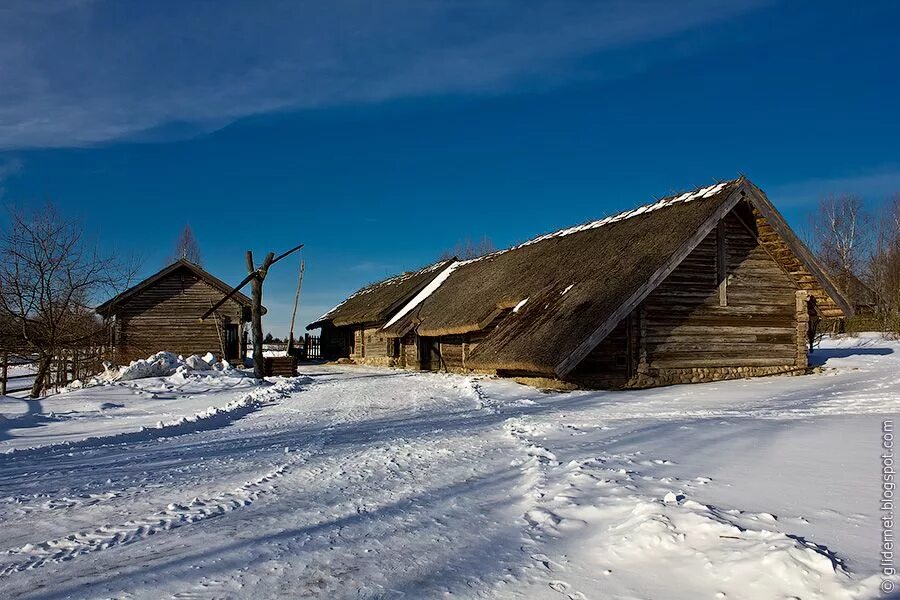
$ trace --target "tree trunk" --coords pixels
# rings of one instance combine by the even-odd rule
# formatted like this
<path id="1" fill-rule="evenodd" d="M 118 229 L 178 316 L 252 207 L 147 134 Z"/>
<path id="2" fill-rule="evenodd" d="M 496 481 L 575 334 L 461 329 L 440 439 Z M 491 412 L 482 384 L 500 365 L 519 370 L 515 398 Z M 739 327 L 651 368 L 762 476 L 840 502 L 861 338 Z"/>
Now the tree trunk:
<path id="1" fill-rule="evenodd" d="M 253 360 L 254 374 L 255 378 L 260 379 L 264 378 L 264 362 L 262 342 L 263 338 L 261 315 L 262 301 L 262 280 L 258 275 L 251 280 L 251 330 L 253 350 Z M 256 270 L 253 262 L 252 251 L 247 251 L 247 265 L 250 274 Z"/>
<path id="2" fill-rule="evenodd" d="M 44 383 L 51 367 L 53 356 L 42 356 L 39 358 L 38 365 L 38 370 L 29 395 L 30 398 L 39 398 L 44 387 Z"/>
<path id="3" fill-rule="evenodd" d="M 254 268 L 252 252 L 248 250 L 246 255 L 248 270 L 251 274 L 256 272 L 256 276 L 251 279 L 251 324 L 253 348 L 254 377 L 261 380 L 265 375 L 263 351 L 262 306 L 263 282 L 274 259 L 274 253 L 268 253 L 259 269 Z"/>

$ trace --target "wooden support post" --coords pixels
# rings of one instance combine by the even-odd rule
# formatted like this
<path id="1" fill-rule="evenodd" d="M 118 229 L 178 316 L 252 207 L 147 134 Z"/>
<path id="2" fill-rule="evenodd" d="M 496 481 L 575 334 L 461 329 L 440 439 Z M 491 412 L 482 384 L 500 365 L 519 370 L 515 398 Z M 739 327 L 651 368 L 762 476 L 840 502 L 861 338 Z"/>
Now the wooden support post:
<path id="1" fill-rule="evenodd" d="M 808 356 L 807 347 L 809 336 L 809 311 L 808 306 L 809 294 L 804 290 L 797 290 L 796 295 L 796 360 L 795 364 L 797 368 L 804 369 L 808 367 Z"/>
<path id="2" fill-rule="evenodd" d="M 719 293 L 719 306 L 723 307 L 727 306 L 727 265 L 726 242 L 726 233 L 724 220 L 720 220 L 717 224 L 716 231 L 716 240 L 717 250 L 716 254 L 717 264 L 717 281 Z"/>
<path id="3" fill-rule="evenodd" d="M 647 329 L 646 325 L 647 317 L 647 312 L 645 304 L 641 303 L 638 308 L 638 359 L 637 374 L 646 374 L 649 372 L 647 348 L 646 345 Z"/>

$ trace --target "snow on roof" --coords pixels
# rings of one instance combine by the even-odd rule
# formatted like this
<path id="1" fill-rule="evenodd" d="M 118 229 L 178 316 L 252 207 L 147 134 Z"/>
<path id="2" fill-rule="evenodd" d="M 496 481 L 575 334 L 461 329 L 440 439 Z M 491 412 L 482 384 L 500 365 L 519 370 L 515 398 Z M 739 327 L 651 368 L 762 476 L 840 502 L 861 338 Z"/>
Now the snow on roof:
<path id="1" fill-rule="evenodd" d="M 675 204 L 682 203 L 701 198 L 708 198 L 720 192 L 730 182 L 722 182 L 690 192 L 662 199 L 654 203 L 648 204 L 601 219 L 542 235 L 512 247 L 462 262 L 461 264 L 465 264 L 496 256 L 514 250 L 547 240 L 597 228 L 670 206 Z"/>
<path id="2" fill-rule="evenodd" d="M 454 261 L 439 274 L 424 288 L 415 296 L 384 325 L 383 330 L 391 326 L 415 307 L 429 297 L 449 276 L 461 263 L 458 261 Z"/>
<path id="3" fill-rule="evenodd" d="M 526 304 L 529 298 L 526 297 L 526 298 L 517 303 L 516 305 L 512 310 L 513 313 L 518 313 L 521 308 Z"/>
<path id="4" fill-rule="evenodd" d="M 331 317 L 330 316 L 349 301 L 360 296 L 381 288 L 393 285 L 397 285 L 414 277 L 431 272 L 447 264 L 447 260 L 443 260 L 416 271 L 407 272 L 379 281 L 363 287 L 352 294 L 313 321 L 316 323 L 327 320 Z"/>

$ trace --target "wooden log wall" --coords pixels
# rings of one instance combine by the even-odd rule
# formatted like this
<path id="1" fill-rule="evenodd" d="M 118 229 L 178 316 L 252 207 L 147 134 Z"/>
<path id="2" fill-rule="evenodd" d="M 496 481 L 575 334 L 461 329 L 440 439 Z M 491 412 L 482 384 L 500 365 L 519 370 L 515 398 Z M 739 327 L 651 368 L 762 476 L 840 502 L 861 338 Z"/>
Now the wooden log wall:
<path id="1" fill-rule="evenodd" d="M 803 290 L 816 299 L 817 309 L 823 318 L 840 318 L 844 316 L 843 312 L 825 291 L 814 275 L 799 261 L 794 253 L 783 239 L 768 223 L 758 210 L 754 209 L 745 219 L 752 221 L 758 234 L 760 244 L 782 265 L 799 289 Z"/>
<path id="2" fill-rule="evenodd" d="M 390 350 L 393 344 L 393 338 L 384 335 L 382 331 L 382 325 L 378 324 L 354 329 L 354 346 L 351 358 L 358 359 L 386 359 L 390 357 Z"/>
<path id="3" fill-rule="evenodd" d="M 587 355 L 569 377 L 574 381 L 578 381 L 590 386 L 596 385 L 605 386 L 620 386 L 625 384 L 636 368 L 638 357 L 638 347 L 631 341 L 637 339 L 637 322 L 636 315 L 622 320 L 598 346 Z M 632 328 L 632 335 L 629 336 L 628 328 Z"/>
<path id="4" fill-rule="evenodd" d="M 220 315 L 218 324 L 213 316 L 200 323 L 199 318 L 212 304 L 222 298 L 222 292 L 186 270 L 178 270 L 163 278 L 150 287 L 131 297 L 117 311 L 117 345 L 121 360 L 144 358 L 159 351 L 165 350 L 185 355 L 212 353 L 221 356 L 220 328 L 227 320 L 235 324 L 241 324 L 242 306 L 234 301 L 229 301 L 216 312 Z"/>
<path id="5" fill-rule="evenodd" d="M 652 369 L 714 368 L 719 367 L 763 367 L 793 365 L 797 363 L 797 286 L 790 276 L 757 240 L 752 219 L 749 226 L 733 211 L 718 231 L 724 233 L 725 262 L 727 279 L 725 291 L 721 293 L 717 273 L 718 232 L 714 230 L 645 301 L 646 321 L 644 325 L 647 366 Z"/>

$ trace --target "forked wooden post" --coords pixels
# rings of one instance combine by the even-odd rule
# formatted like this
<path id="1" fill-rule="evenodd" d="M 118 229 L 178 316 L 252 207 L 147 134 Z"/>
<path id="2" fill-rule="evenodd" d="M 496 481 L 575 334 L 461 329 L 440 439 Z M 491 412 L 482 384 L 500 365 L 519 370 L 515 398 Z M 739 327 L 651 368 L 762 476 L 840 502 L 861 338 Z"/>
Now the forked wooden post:
<path id="1" fill-rule="evenodd" d="M 261 265 L 257 270 L 254 266 L 252 251 L 248 250 L 246 255 L 248 270 L 251 276 L 251 322 L 253 349 L 254 375 L 257 379 L 262 379 L 265 375 L 263 351 L 262 308 L 263 283 L 267 273 L 268 269 L 274 261 L 274 253 L 269 252 Z"/>

